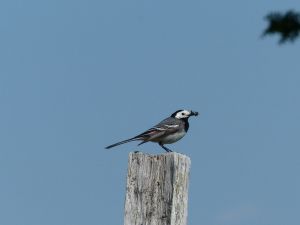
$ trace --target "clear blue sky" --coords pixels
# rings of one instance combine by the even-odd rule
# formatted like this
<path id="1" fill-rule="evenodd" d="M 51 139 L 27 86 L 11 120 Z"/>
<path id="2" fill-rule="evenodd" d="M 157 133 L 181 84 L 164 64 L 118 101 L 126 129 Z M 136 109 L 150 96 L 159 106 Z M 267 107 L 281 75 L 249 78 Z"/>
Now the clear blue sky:
<path id="1" fill-rule="evenodd" d="M 0 2 L 0 104 L 0 225 L 115 225 L 123 223 L 123 212 L 128 152 L 136 150 L 157 154 L 164 152 L 159 146 L 150 143 L 139 147 L 132 143 L 110 150 L 103 149 L 107 145 L 135 135 L 160 121 L 177 109 L 185 108 L 199 111 L 202 115 L 191 119 L 190 131 L 184 139 L 169 147 L 190 157 L 192 161 L 189 202 L 189 225 L 298 225 L 300 208 L 300 144 L 299 140 L 300 124 L 300 87 L 299 42 L 278 46 L 276 37 L 259 38 L 267 24 L 262 17 L 272 10 L 300 9 L 299 1 L 236 1 L 127 0 L 94 1 L 62 0 L 41 1 L 35 0 L 5 0 Z"/>

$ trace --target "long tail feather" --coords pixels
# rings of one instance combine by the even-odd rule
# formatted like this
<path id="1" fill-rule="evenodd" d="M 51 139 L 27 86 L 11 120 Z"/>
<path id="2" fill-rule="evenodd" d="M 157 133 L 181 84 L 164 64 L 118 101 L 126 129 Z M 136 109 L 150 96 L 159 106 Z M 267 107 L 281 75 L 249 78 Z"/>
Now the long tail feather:
<path id="1" fill-rule="evenodd" d="M 109 149 L 119 145 L 127 143 L 133 141 L 138 140 L 135 136 L 134 138 L 128 139 L 114 144 L 110 145 L 104 148 Z"/>

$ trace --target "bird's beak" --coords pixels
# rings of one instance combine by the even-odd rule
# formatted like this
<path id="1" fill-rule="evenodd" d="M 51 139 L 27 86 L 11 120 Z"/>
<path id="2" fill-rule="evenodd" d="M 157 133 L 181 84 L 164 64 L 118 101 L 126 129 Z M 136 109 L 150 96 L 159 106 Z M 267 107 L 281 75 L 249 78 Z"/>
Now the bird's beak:
<path id="1" fill-rule="evenodd" d="M 192 110 L 190 116 L 198 116 L 199 113 L 198 112 L 194 112 Z"/>

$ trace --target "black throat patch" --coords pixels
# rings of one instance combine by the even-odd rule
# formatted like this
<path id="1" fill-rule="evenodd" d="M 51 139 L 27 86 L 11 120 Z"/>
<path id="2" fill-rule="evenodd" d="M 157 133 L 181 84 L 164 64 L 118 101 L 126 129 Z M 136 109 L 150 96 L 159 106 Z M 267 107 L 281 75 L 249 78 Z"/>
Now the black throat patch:
<path id="1" fill-rule="evenodd" d="M 189 127 L 189 125 L 188 118 L 184 118 L 180 120 L 184 121 L 185 125 L 184 128 L 186 133 L 188 131 Z"/>

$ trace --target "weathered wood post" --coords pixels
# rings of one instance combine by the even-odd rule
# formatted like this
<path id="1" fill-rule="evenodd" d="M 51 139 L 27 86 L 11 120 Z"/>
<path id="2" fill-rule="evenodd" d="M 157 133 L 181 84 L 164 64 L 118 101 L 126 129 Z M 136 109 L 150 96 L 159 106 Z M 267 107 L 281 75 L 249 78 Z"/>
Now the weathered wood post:
<path id="1" fill-rule="evenodd" d="M 139 152 L 135 153 L 130 153 L 129 157 L 127 181 L 124 225 L 187 225 L 188 184 L 189 178 L 189 173 L 191 162 L 189 157 L 175 152 L 152 156 L 151 155 Z"/>

